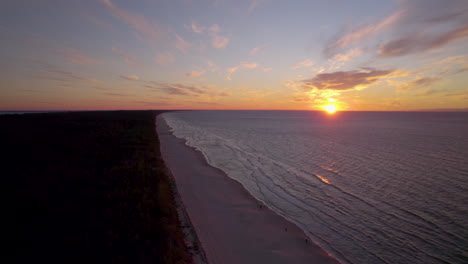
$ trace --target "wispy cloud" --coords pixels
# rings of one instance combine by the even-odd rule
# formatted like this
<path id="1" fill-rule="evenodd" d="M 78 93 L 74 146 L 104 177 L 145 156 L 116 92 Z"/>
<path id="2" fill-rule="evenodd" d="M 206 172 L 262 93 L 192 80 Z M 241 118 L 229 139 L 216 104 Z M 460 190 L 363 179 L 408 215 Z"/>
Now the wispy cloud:
<path id="1" fill-rule="evenodd" d="M 212 40 L 211 42 L 213 47 L 220 49 L 224 48 L 228 45 L 229 41 L 230 40 L 226 37 L 219 34 L 221 31 L 220 25 L 214 24 L 209 28 L 209 33 L 211 36 Z"/>
<path id="2" fill-rule="evenodd" d="M 84 17 L 86 20 L 98 26 L 103 28 L 104 29 L 108 30 L 113 28 L 112 25 L 101 20 L 94 16 L 87 14 L 85 14 Z"/>
<path id="3" fill-rule="evenodd" d="M 200 34 L 204 33 L 205 29 L 206 31 L 205 27 L 202 26 L 197 24 L 195 21 L 192 21 L 191 25 L 189 26 L 190 30 L 194 32 L 195 33 Z"/>
<path id="4" fill-rule="evenodd" d="M 159 53 L 155 56 L 154 61 L 156 63 L 160 65 L 167 65 L 172 63 L 175 61 L 175 57 L 170 53 L 166 53 L 168 52 L 164 53 Z"/>
<path id="5" fill-rule="evenodd" d="M 258 65 L 260 64 L 253 62 L 241 62 L 240 65 L 232 67 L 227 69 L 228 74 L 226 78 L 228 80 L 232 80 L 232 74 L 236 72 L 241 69 L 254 69 L 260 66 Z"/>
<path id="6" fill-rule="evenodd" d="M 227 80 L 232 80 L 232 77 L 231 77 L 233 73 L 234 73 L 240 69 L 241 69 L 241 66 L 236 66 L 234 67 L 228 68 L 227 72 L 228 72 Z"/>
<path id="7" fill-rule="evenodd" d="M 125 63 L 132 66 L 144 67 L 144 63 L 130 55 L 123 51 L 115 47 L 112 47 L 112 51 L 116 54 L 120 56 L 124 59 Z"/>
<path id="8" fill-rule="evenodd" d="M 197 34 L 204 35 L 206 35 L 210 37 L 211 46 L 217 49 L 221 49 L 225 48 L 228 44 L 229 42 L 229 38 L 221 34 L 222 31 L 220 26 L 218 24 L 214 24 L 208 27 L 203 26 L 198 24 L 194 21 L 192 21 L 190 25 L 185 27 L 187 28 L 191 31 Z M 200 42 L 200 50 L 203 51 L 204 49 L 204 42 Z"/>
<path id="9" fill-rule="evenodd" d="M 353 48 L 355 49 L 351 49 L 346 52 L 342 54 L 336 54 L 333 59 L 337 61 L 350 61 L 352 58 L 357 57 L 362 54 L 362 49 L 358 48 Z"/>
<path id="10" fill-rule="evenodd" d="M 208 71 L 213 72 L 215 72 L 219 70 L 219 67 L 215 62 L 208 60 L 206 62 L 208 69 Z"/>
<path id="11" fill-rule="evenodd" d="M 77 50 L 72 48 L 67 48 L 61 51 L 61 52 L 64 56 L 68 62 L 68 63 L 73 64 L 90 64 L 95 63 L 98 61 L 97 60 L 91 57 L 85 55 L 81 53 Z"/>
<path id="12" fill-rule="evenodd" d="M 263 72 L 267 72 L 272 70 L 272 68 L 263 68 Z"/>
<path id="13" fill-rule="evenodd" d="M 253 12 L 255 8 L 256 9 L 263 1 L 264 0 L 251 0 L 250 3 L 249 7 L 248 7 L 247 11 L 249 14 Z"/>
<path id="14" fill-rule="evenodd" d="M 257 54 L 263 50 L 269 45 L 265 44 L 264 45 L 258 46 L 252 49 L 249 53 L 250 55 L 254 55 Z"/>
<path id="15" fill-rule="evenodd" d="M 158 82 L 147 82 L 146 87 L 153 91 L 160 91 L 169 95 L 182 96 L 197 97 L 210 98 L 223 97 L 228 95 L 226 92 L 216 87 L 211 86 L 207 85 L 197 85 L 176 83 Z"/>
<path id="16" fill-rule="evenodd" d="M 229 41 L 230 40 L 226 37 L 218 35 L 214 35 L 212 39 L 212 46 L 215 48 L 220 49 L 224 48 L 228 45 Z"/>
<path id="17" fill-rule="evenodd" d="M 128 11 L 124 9 L 117 6 L 109 0 L 98 0 L 105 6 L 106 6 L 111 13 L 116 17 L 120 19 L 126 23 L 135 30 L 146 37 L 148 39 L 152 41 L 160 41 L 165 34 L 165 30 L 155 21 L 149 21 L 144 15 Z"/>
<path id="18" fill-rule="evenodd" d="M 120 78 L 133 81 L 136 81 L 140 79 L 139 76 L 135 75 L 120 75 Z"/>
<path id="19" fill-rule="evenodd" d="M 175 42 L 175 48 L 185 53 L 187 52 L 188 48 L 189 48 L 193 45 L 192 44 L 185 40 L 180 36 L 177 34 L 175 34 L 176 41 Z"/>
<path id="20" fill-rule="evenodd" d="M 440 80 L 442 78 L 439 76 L 426 76 L 424 77 L 419 77 L 414 80 L 409 82 L 405 82 L 397 88 L 398 93 L 399 92 L 407 92 L 412 91 L 418 88 L 431 86 L 432 84 Z"/>
<path id="21" fill-rule="evenodd" d="M 191 77 L 198 77 L 204 74 L 206 72 L 203 70 L 197 70 L 199 71 L 194 70 L 190 72 L 185 74 L 186 76 Z"/>
<path id="22" fill-rule="evenodd" d="M 379 55 L 384 57 L 399 56 L 407 55 L 413 53 L 417 53 L 426 51 L 441 47 L 461 39 L 468 38 L 468 20 L 467 22 L 444 32 L 413 32 L 384 43 L 379 48 Z"/>
<path id="23" fill-rule="evenodd" d="M 86 77 L 75 73 L 54 68 L 46 68 L 38 73 L 37 75 L 33 76 L 33 78 L 38 79 L 53 81 L 68 85 L 77 84 L 81 84 L 90 87 L 98 89 L 102 89 L 103 82 L 97 79 L 93 78 Z"/>
<path id="24" fill-rule="evenodd" d="M 376 24 L 362 24 L 356 27 L 346 31 L 344 34 L 339 34 L 327 44 L 323 52 L 328 57 L 332 57 L 339 53 L 343 50 L 362 41 L 366 40 L 388 29 L 396 24 L 401 18 L 404 13 L 403 11 L 398 11 L 385 18 Z"/>
<path id="25" fill-rule="evenodd" d="M 345 50 L 353 48 L 367 46 L 369 52 L 375 52 L 382 57 L 392 57 L 401 56 L 424 52 L 434 49 L 443 47 L 452 43 L 468 38 L 468 19 L 466 19 L 466 15 L 468 8 L 465 0 L 440 1 L 436 0 L 432 1 L 418 0 L 402 0 L 398 2 L 398 10 L 376 23 L 361 24 L 357 26 L 349 28 L 328 42 L 323 51 L 324 54 L 329 58 L 341 53 Z M 380 42 L 379 46 L 375 42 Z"/>
<path id="26" fill-rule="evenodd" d="M 363 70 L 345 71 L 341 71 L 329 73 L 325 73 L 317 74 L 314 78 L 302 80 L 302 87 L 308 89 L 329 90 L 340 90 L 338 91 L 357 89 L 363 89 L 371 85 L 376 83 L 380 78 L 389 77 L 395 70 L 362 69 Z"/>
<path id="27" fill-rule="evenodd" d="M 257 63 L 253 62 L 241 62 L 241 65 L 245 68 L 251 69 L 255 68 L 259 66 Z"/>
<path id="28" fill-rule="evenodd" d="M 104 93 L 100 93 L 104 95 L 110 96 L 125 97 L 133 96 L 135 95 L 129 94 L 120 93 L 110 92 L 106 92 Z"/>
<path id="29" fill-rule="evenodd" d="M 314 63 L 312 59 L 308 59 L 298 62 L 291 66 L 292 69 L 296 69 L 310 67 L 314 65 Z"/>

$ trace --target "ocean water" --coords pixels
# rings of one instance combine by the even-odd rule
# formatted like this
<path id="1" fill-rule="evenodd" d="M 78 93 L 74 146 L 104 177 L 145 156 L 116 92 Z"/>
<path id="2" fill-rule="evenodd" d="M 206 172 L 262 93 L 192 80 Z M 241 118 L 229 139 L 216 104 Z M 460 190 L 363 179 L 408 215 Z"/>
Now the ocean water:
<path id="1" fill-rule="evenodd" d="M 308 111 L 183 111 L 162 114 L 176 136 L 187 140 L 186 144 L 199 150 L 203 153 L 210 165 L 217 167 L 239 182 L 257 199 L 304 230 L 307 235 L 324 249 L 343 263 L 468 263 L 468 113 L 392 112 L 342 112 L 331 115 L 325 113 Z"/>

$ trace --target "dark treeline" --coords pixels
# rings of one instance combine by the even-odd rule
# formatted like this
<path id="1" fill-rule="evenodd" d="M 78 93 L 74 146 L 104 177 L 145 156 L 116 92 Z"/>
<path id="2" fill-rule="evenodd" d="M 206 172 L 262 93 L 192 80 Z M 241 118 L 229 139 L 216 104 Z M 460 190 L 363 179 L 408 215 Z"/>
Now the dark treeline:
<path id="1" fill-rule="evenodd" d="M 8 221 L 4 228 L 9 235 L 3 237 L 14 263 L 190 263 L 177 215 L 170 182 L 159 154 L 159 144 L 155 128 L 155 117 L 159 111 L 111 111 L 107 112 L 86 112 L 10 115 L 0 116 L 0 134 L 2 187 L 6 205 L 2 215 Z"/>

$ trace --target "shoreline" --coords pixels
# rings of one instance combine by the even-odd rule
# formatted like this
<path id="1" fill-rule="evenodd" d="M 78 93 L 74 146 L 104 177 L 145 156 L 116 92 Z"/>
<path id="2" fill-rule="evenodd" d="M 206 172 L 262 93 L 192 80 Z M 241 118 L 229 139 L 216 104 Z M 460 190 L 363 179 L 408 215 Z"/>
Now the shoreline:
<path id="1" fill-rule="evenodd" d="M 185 140 L 175 137 L 162 117 L 158 116 L 156 121 L 162 159 L 173 176 L 187 213 L 196 231 L 209 263 L 340 263 L 325 251 L 311 241 L 302 229 L 271 210 L 249 193 L 242 184 L 226 175 L 223 171 L 208 164 L 202 152 L 186 145 Z"/>
<path id="2" fill-rule="evenodd" d="M 4 186 L 7 191 L 8 205 L 5 214 L 8 230 L 6 238 L 8 251 L 15 263 L 168 263 L 193 263 L 190 251 L 185 242 L 184 229 L 178 217 L 179 206 L 171 185 L 171 179 L 160 156 L 158 136 L 155 127 L 155 116 L 164 111 L 102 111 L 96 112 L 51 113 L 12 115 L 0 115 L 2 126 L 0 135 L 3 157 Z"/>

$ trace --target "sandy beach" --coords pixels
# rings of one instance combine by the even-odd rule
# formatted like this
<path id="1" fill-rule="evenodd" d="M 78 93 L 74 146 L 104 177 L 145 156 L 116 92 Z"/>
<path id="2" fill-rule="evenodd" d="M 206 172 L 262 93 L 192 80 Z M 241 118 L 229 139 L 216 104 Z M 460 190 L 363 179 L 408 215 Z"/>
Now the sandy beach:
<path id="1" fill-rule="evenodd" d="M 174 176 L 178 190 L 207 257 L 209 263 L 339 263 L 318 246 L 310 242 L 302 230 L 267 208 L 249 194 L 240 183 L 230 178 L 222 171 L 208 165 L 202 153 L 185 145 L 185 141 L 172 135 L 163 118 L 157 116 L 157 129 L 160 141 L 161 154 L 167 166 Z"/>

